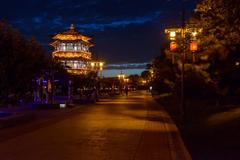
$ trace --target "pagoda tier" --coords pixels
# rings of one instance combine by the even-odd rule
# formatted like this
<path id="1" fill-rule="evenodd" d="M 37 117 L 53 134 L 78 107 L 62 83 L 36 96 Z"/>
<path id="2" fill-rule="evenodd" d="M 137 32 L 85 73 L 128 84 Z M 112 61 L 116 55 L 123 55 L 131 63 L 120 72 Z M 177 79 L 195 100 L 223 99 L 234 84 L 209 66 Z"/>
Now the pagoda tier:
<path id="1" fill-rule="evenodd" d="M 59 60 L 65 60 L 63 59 L 70 60 L 74 60 L 76 59 L 81 60 L 88 59 L 86 60 L 91 60 L 91 53 L 87 52 L 70 52 L 68 51 L 64 52 L 60 51 L 56 51 L 52 53 L 53 58 Z"/>
<path id="2" fill-rule="evenodd" d="M 89 72 L 87 70 L 75 69 L 68 69 L 68 73 L 76 75 L 86 74 Z"/>
<path id="3" fill-rule="evenodd" d="M 79 41 L 77 40 L 83 41 L 87 43 L 91 43 L 88 41 L 92 39 L 91 38 L 86 36 L 80 35 L 82 34 L 75 29 L 73 24 L 71 24 L 70 28 L 65 32 L 56 34 L 53 38 L 55 40 L 70 41 Z"/>
<path id="4" fill-rule="evenodd" d="M 69 73 L 76 74 L 84 74 L 90 71 L 91 65 L 90 67 L 90 62 L 92 58 L 92 54 L 89 50 L 93 45 L 89 42 L 92 38 L 85 36 L 81 35 L 74 27 L 72 24 L 71 27 L 65 32 L 56 34 L 53 38 L 53 42 L 50 44 L 54 47 L 54 51 L 52 53 L 52 57 L 56 60 L 60 62 L 66 68 Z"/>

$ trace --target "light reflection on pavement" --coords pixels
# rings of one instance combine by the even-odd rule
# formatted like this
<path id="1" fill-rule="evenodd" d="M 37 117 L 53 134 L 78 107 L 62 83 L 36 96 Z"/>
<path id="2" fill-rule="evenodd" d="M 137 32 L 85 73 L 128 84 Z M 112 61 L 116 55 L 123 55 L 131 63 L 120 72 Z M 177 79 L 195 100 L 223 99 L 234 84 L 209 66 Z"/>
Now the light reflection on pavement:
<path id="1" fill-rule="evenodd" d="M 155 160 L 191 159 L 186 150 L 180 138 L 176 127 L 161 106 L 155 103 L 149 93 L 143 92 L 136 92 L 126 96 L 122 96 L 115 98 L 104 99 L 96 104 L 81 108 L 76 110 L 76 114 L 69 116 L 68 118 L 17 137 L 5 141 L 0 144 L 0 151 L 1 159 L 6 160 L 132 160 L 136 159 L 143 160 Z"/>

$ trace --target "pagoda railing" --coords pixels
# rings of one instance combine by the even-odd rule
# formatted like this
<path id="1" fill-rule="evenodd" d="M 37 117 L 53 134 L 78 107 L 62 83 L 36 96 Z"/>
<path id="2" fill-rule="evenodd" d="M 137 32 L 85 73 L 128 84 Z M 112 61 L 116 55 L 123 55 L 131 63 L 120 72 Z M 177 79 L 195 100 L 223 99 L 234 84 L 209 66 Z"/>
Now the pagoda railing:
<path id="1" fill-rule="evenodd" d="M 75 59 L 82 58 L 90 60 L 92 55 L 91 54 L 90 52 L 82 52 L 84 51 L 79 52 L 63 51 L 56 51 L 52 53 L 53 58 L 68 59 Z"/>

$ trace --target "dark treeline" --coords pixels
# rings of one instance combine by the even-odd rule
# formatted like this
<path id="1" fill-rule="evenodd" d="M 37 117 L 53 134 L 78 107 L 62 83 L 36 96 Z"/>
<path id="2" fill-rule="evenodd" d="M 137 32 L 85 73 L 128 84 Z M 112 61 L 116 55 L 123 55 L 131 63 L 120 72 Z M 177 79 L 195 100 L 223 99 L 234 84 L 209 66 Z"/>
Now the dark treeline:
<path id="1" fill-rule="evenodd" d="M 45 55 L 47 55 L 39 43 L 33 38 L 26 39 L 19 31 L 13 28 L 5 22 L 0 21 L 0 99 L 5 100 L 7 96 L 13 95 L 19 98 L 32 91 L 32 81 L 35 77 L 40 75 L 46 70 L 48 70 L 51 65 L 50 59 Z"/>

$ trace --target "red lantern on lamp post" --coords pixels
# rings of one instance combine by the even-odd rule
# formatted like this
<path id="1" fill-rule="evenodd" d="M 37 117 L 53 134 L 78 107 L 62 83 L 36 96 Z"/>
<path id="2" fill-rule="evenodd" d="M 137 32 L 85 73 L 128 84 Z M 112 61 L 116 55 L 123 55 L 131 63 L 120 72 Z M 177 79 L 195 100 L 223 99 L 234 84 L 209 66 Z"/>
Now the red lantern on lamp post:
<path id="1" fill-rule="evenodd" d="M 190 50 L 192 53 L 192 58 L 194 64 L 196 60 L 195 56 L 195 52 L 198 50 L 198 46 L 197 42 L 193 41 L 191 42 L 190 43 Z"/>
<path id="2" fill-rule="evenodd" d="M 194 41 L 190 43 L 190 49 L 192 52 L 196 52 L 198 50 L 198 46 L 197 42 L 194 42 Z"/>
<path id="3" fill-rule="evenodd" d="M 175 50 L 176 52 L 177 47 L 177 43 L 173 41 L 171 42 L 170 43 L 170 51 L 174 52 Z M 172 64 L 176 63 L 175 62 L 175 60 L 174 53 L 170 54 L 172 55 Z"/>
<path id="4" fill-rule="evenodd" d="M 170 45 L 170 49 L 171 51 L 175 51 L 177 48 L 177 43 L 175 42 L 171 42 Z"/>

